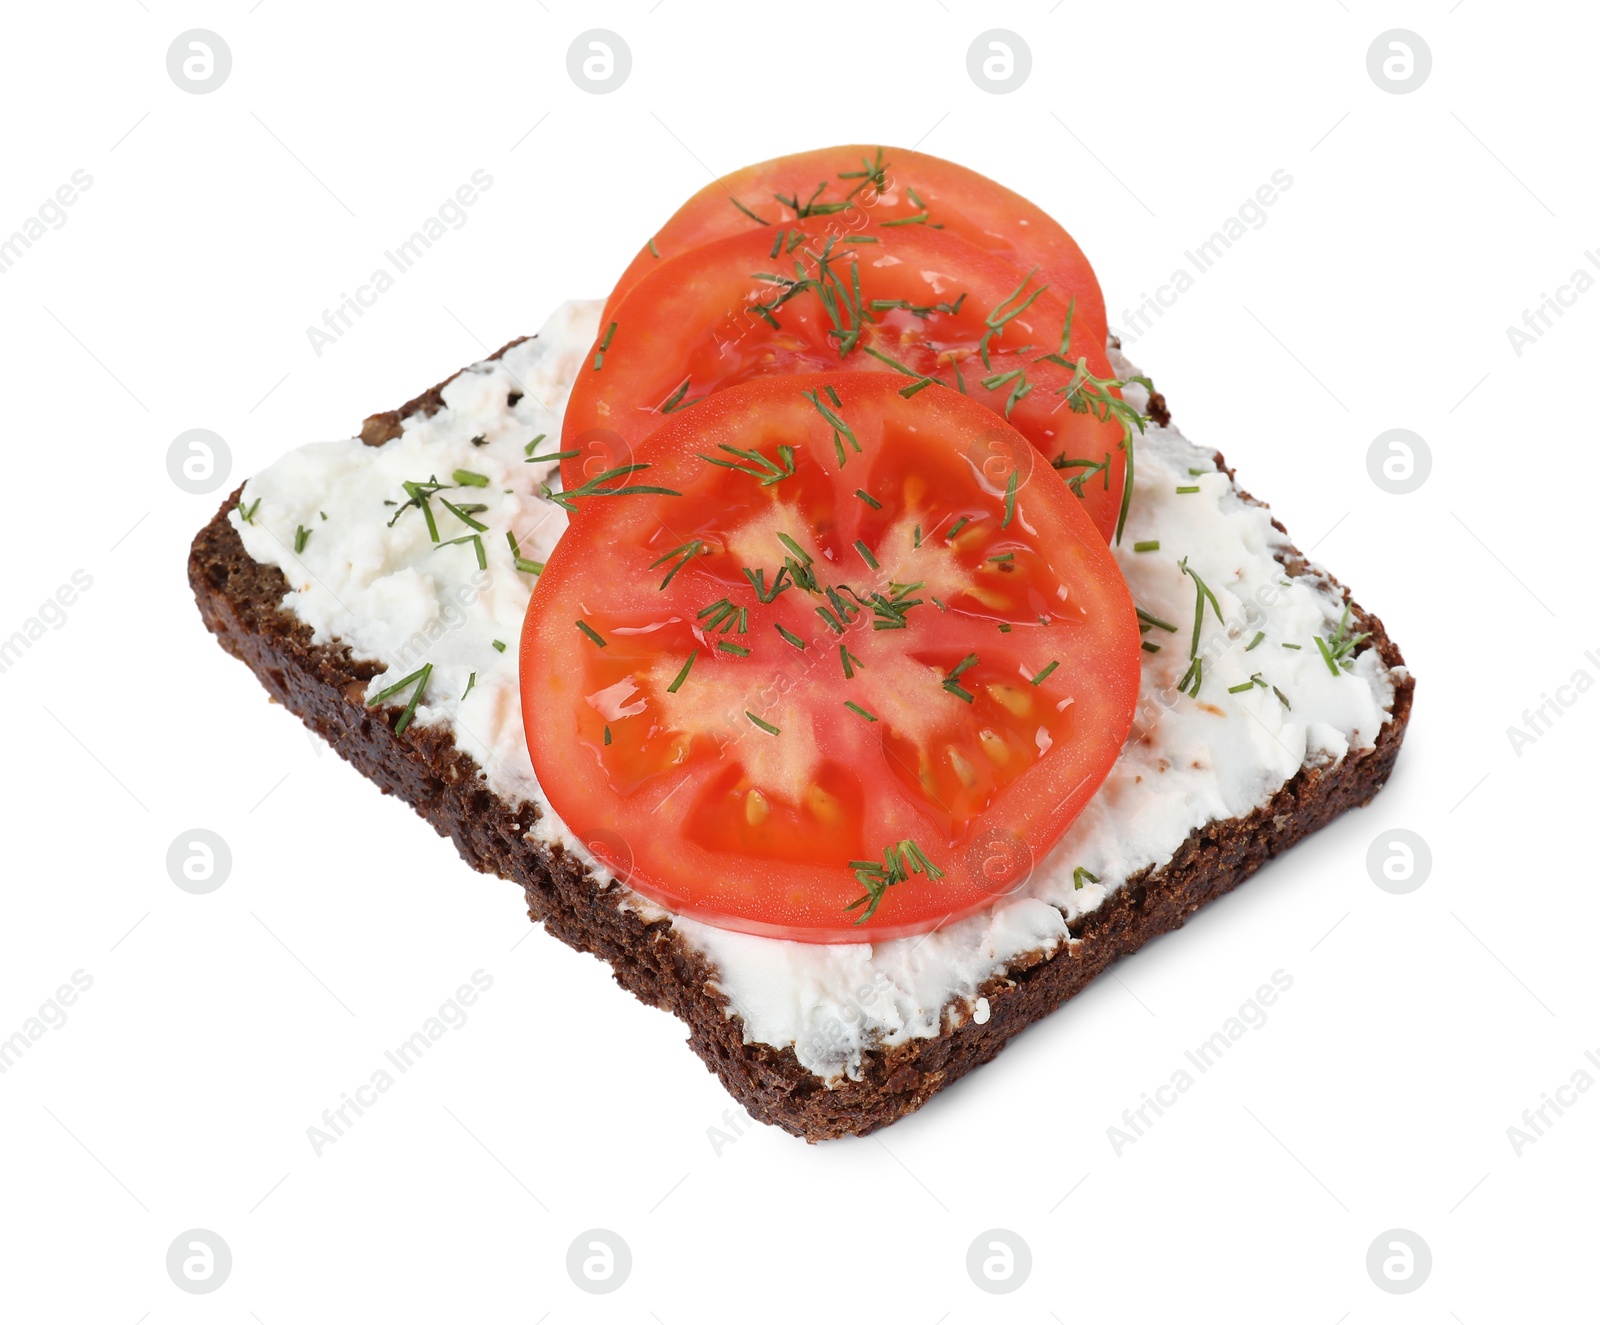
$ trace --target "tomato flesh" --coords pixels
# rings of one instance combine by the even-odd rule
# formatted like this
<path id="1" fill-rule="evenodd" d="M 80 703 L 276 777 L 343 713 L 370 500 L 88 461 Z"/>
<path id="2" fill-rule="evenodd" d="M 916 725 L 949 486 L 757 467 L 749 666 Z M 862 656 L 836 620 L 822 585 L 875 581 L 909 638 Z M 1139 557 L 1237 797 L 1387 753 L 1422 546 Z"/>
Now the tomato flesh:
<path id="1" fill-rule="evenodd" d="M 898 375 L 897 387 L 911 394 L 932 380 L 956 388 L 1008 420 L 1051 460 L 1106 539 L 1113 536 L 1123 516 L 1132 416 L 1113 380 L 1101 339 L 1081 335 L 1078 311 L 1004 260 L 941 232 L 918 226 L 884 232 L 873 244 L 842 244 L 793 227 L 721 238 L 666 261 L 634 287 L 605 322 L 588 368 L 580 372 L 566 409 L 562 482 L 569 492 L 626 459 L 662 421 L 731 386 L 766 376 L 844 369 Z"/>
<path id="2" fill-rule="evenodd" d="M 1132 723 L 1141 652 L 1134 607 L 1108 548 L 1052 470 L 1021 435 L 975 402 L 939 385 L 903 398 L 897 377 L 870 372 L 766 378 L 726 390 L 666 423 L 634 453 L 635 468 L 577 499 L 586 508 L 554 551 L 532 597 L 522 639 L 523 711 L 533 765 L 553 809 L 619 878 L 668 908 L 730 929 L 815 942 L 863 941 L 915 933 L 979 908 L 1014 886 L 1068 826 L 1108 772 Z"/>
<path id="3" fill-rule="evenodd" d="M 1102 294 L 1087 257 L 1060 224 L 1028 200 L 980 174 L 939 158 L 903 149 L 862 145 L 844 145 L 777 158 L 735 171 L 700 190 L 668 220 L 623 273 L 606 304 L 606 319 L 632 287 L 663 261 L 713 240 L 754 230 L 770 233 L 789 224 L 807 223 L 820 234 L 879 236 L 903 228 L 932 227 L 1000 256 L 1024 271 L 1035 269 L 1063 302 L 1075 298 L 1085 344 L 1105 345 L 1107 326 Z"/>

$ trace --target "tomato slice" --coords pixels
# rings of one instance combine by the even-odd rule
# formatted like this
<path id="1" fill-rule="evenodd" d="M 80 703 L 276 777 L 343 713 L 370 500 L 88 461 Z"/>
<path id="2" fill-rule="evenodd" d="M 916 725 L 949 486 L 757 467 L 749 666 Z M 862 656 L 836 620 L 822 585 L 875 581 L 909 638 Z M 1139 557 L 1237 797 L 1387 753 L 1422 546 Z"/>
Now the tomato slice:
<path id="1" fill-rule="evenodd" d="M 588 508 L 554 549 L 532 597 L 521 642 L 522 707 L 533 766 L 554 810 L 616 875 L 671 910 L 745 932 L 817 942 L 865 941 L 917 933 L 977 909 L 1017 884 L 1074 819 L 1110 769 L 1130 728 L 1139 684 L 1140 637 L 1132 601 L 1109 549 L 1049 466 L 1017 431 L 970 399 L 939 385 L 903 398 L 896 375 L 844 373 L 766 378 L 727 390 L 665 424 L 635 453 L 634 470 L 576 502 Z"/>
<path id="2" fill-rule="evenodd" d="M 1024 270 L 1036 269 L 1064 303 L 1075 297 L 1084 343 L 1105 344 L 1107 327 L 1102 294 L 1088 259 L 1062 226 L 1034 204 L 985 176 L 945 160 L 905 149 L 858 145 L 843 145 L 768 160 L 731 173 L 700 190 L 669 219 L 626 269 L 607 302 L 606 321 L 628 291 L 663 260 L 716 239 L 758 228 L 768 234 L 793 223 L 809 224 L 822 234 L 877 236 L 900 228 L 933 227 L 1003 257 Z"/>
<path id="3" fill-rule="evenodd" d="M 837 242 L 792 227 L 722 238 L 668 260 L 635 286 L 604 324 L 587 369 L 580 372 L 567 406 L 563 436 L 563 484 L 569 492 L 623 463 L 662 420 L 729 386 L 767 375 L 840 369 L 897 374 L 908 396 L 934 380 L 954 387 L 1003 416 L 1050 458 L 1108 540 L 1121 525 L 1135 413 L 1122 401 L 1100 341 L 1079 336 L 1076 311 L 1008 261 L 921 225 L 886 232 L 869 245 Z"/>

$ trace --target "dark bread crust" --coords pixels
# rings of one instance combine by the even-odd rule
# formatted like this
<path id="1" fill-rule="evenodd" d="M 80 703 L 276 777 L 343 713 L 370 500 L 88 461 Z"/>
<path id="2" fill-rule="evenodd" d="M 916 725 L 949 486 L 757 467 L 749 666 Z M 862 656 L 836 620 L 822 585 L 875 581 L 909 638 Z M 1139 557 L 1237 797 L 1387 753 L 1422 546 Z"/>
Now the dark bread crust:
<path id="1" fill-rule="evenodd" d="M 382 668 L 353 658 L 343 645 L 315 645 L 309 628 L 279 606 L 289 586 L 279 570 L 252 560 L 228 518 L 237 490 L 193 541 L 187 571 L 202 617 L 224 648 L 249 666 L 267 690 L 381 789 L 404 799 L 477 869 L 515 881 L 524 889 L 531 918 L 564 942 L 608 962 L 618 982 L 646 1003 L 669 1010 L 689 1025 L 691 1046 L 751 1115 L 811 1141 L 869 1133 L 920 1107 L 937 1092 L 995 1056 L 1011 1037 L 1079 991 L 1112 962 L 1182 924 L 1198 907 L 1231 890 L 1278 853 L 1378 792 L 1392 771 L 1409 719 L 1415 683 L 1407 672 L 1396 677 L 1393 709 L 1373 748 L 1326 767 L 1301 769 L 1268 804 L 1247 816 L 1197 829 L 1165 866 L 1139 874 L 1071 928 L 1074 941 L 1050 957 L 1024 957 L 984 987 L 991 1014 L 985 1024 L 945 1015 L 939 1036 L 866 1054 L 860 1080 L 844 1080 L 831 1089 L 800 1064 L 793 1050 L 744 1042 L 742 1020 L 726 1010 L 711 964 L 678 937 L 667 920 L 648 921 L 629 906 L 626 888 L 588 872 L 574 856 L 524 839 L 540 812 L 533 803 L 507 804 L 489 790 L 476 763 L 456 749 L 449 733 L 413 725 L 399 736 L 393 731 L 398 709 L 368 710 L 363 702 L 367 684 Z M 367 419 L 361 438 L 373 446 L 399 434 L 400 419 L 440 408 L 440 384 L 401 409 Z M 1391 669 L 1404 665 L 1378 619 L 1353 606 L 1353 619 Z M 1291 574 L 1307 573 L 1305 560 L 1292 550 L 1282 558 Z"/>

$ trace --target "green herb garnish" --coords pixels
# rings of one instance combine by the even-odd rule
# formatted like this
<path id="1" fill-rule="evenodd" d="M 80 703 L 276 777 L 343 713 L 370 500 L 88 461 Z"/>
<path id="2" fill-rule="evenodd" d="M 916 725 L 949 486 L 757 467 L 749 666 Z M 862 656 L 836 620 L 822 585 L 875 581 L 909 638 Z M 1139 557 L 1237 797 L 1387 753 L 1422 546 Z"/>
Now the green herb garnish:
<path id="1" fill-rule="evenodd" d="M 523 557 L 520 553 L 519 545 L 514 532 L 508 529 L 505 534 L 513 557 L 514 566 L 517 571 L 541 576 L 545 568 L 545 563 Z"/>
<path id="2" fill-rule="evenodd" d="M 652 467 L 647 463 L 634 463 L 607 469 L 576 489 L 570 491 L 554 491 L 546 484 L 541 484 L 541 494 L 570 512 L 575 511 L 577 499 L 599 496 L 635 495 L 647 494 L 681 496 L 681 492 L 663 487 L 648 485 L 628 485 L 612 488 L 602 486 L 606 481 Z"/>
<path id="3" fill-rule="evenodd" d="M 687 678 L 698 654 L 698 649 L 694 649 L 691 653 L 674 680 L 667 688 L 667 693 L 675 694 Z"/>
<path id="4" fill-rule="evenodd" d="M 433 664 L 429 663 L 366 700 L 366 707 L 373 707 L 377 705 L 414 684 L 415 688 L 407 704 L 402 711 L 394 729 L 396 735 L 402 734 L 411 724 L 422 695 L 433 670 Z"/>
<path id="5" fill-rule="evenodd" d="M 781 444 L 777 447 L 781 462 L 775 463 L 757 450 L 739 448 L 722 442 L 718 448 L 740 458 L 737 462 L 700 454 L 699 458 L 708 463 L 747 474 L 760 480 L 760 486 L 770 486 L 795 474 L 795 448 L 786 444 Z"/>
<path id="6" fill-rule="evenodd" d="M 811 402 L 814 407 L 833 430 L 833 438 L 838 466 L 843 469 L 846 459 L 844 442 L 848 441 L 855 452 L 860 454 L 861 446 L 852 430 L 835 409 L 823 404 L 818 391 L 802 391 L 802 396 Z M 827 392 L 835 407 L 840 403 L 836 392 L 830 386 Z"/>
<path id="7" fill-rule="evenodd" d="M 913 874 L 920 873 L 932 881 L 944 877 L 944 873 L 929 860 L 913 840 L 906 839 L 884 849 L 882 864 L 875 861 L 850 861 L 848 865 L 857 880 L 866 890 L 865 894 L 846 906 L 846 912 L 865 906 L 856 921 L 857 925 L 864 923 L 875 914 L 889 887 L 904 882 Z"/>
<path id="8" fill-rule="evenodd" d="M 974 702 L 974 696 L 961 685 L 959 679 L 963 674 L 978 663 L 978 654 L 971 653 L 953 667 L 943 679 L 942 685 L 947 692 L 970 704 Z"/>
<path id="9" fill-rule="evenodd" d="M 655 569 L 670 560 L 676 559 L 659 587 L 664 590 L 673 578 L 693 556 L 697 555 L 704 547 L 703 540 L 696 539 L 675 547 L 650 564 L 650 569 Z"/>
<path id="10" fill-rule="evenodd" d="M 1013 520 L 1015 513 L 1017 490 L 1020 472 L 1014 469 L 1007 483 L 1004 505 L 1004 514 L 1001 529 L 1005 530 Z"/>
<path id="11" fill-rule="evenodd" d="M 605 353 L 608 349 L 617 327 L 617 321 L 611 321 L 607 327 L 601 340 L 598 345 L 593 361 L 593 371 L 599 371 L 602 367 Z"/>
<path id="12" fill-rule="evenodd" d="M 479 569 L 487 570 L 487 557 L 481 534 L 472 533 L 453 539 L 444 541 L 438 544 L 437 548 L 469 543 L 473 546 Z"/>

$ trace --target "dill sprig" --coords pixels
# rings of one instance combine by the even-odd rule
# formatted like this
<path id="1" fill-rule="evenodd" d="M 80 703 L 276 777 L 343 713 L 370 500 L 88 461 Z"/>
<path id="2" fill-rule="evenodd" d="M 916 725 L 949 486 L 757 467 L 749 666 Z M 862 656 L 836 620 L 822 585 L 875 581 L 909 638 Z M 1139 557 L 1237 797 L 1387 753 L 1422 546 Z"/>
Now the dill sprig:
<path id="1" fill-rule="evenodd" d="M 819 391 L 802 391 L 802 396 L 809 400 L 833 430 L 833 440 L 839 467 L 844 468 L 846 456 L 843 444 L 846 440 L 857 454 L 861 452 L 860 444 L 847 422 L 830 406 L 823 404 Z M 833 406 L 837 407 L 840 403 L 837 393 L 830 386 L 827 390 Z"/>
<path id="2" fill-rule="evenodd" d="M 687 678 L 698 654 L 698 649 L 694 649 L 691 653 L 674 680 L 667 688 L 667 693 L 675 695 Z"/>
<path id="3" fill-rule="evenodd" d="M 658 408 L 658 413 L 669 414 L 677 410 L 685 408 L 698 402 L 703 396 L 687 401 L 683 399 L 689 388 L 691 380 L 690 376 L 686 376 L 675 390 Z"/>
<path id="4" fill-rule="evenodd" d="M 665 553 L 650 565 L 649 569 L 654 569 L 671 560 L 676 559 L 659 587 L 664 590 L 679 571 L 696 555 L 704 549 L 703 540 L 695 539 L 678 546 Z"/>
<path id="5" fill-rule="evenodd" d="M 1322 657 L 1333 676 L 1337 677 L 1341 669 L 1348 671 L 1353 669 L 1353 655 L 1358 646 L 1370 637 L 1370 632 L 1351 632 L 1351 608 L 1346 604 L 1340 622 L 1329 639 L 1325 641 L 1320 635 L 1314 637 Z"/>
<path id="6" fill-rule="evenodd" d="M 547 484 L 541 484 L 541 494 L 570 512 L 576 511 L 578 499 L 600 496 L 635 495 L 647 494 L 681 496 L 681 492 L 660 486 L 627 484 L 619 487 L 607 488 L 602 485 L 609 481 L 651 467 L 648 463 L 634 463 L 607 469 L 577 488 L 569 491 L 554 491 Z"/>
<path id="7" fill-rule="evenodd" d="M 985 331 L 979 341 L 979 353 L 986 370 L 993 371 L 989 353 L 989 346 L 992 340 L 999 336 L 1003 336 L 1005 327 L 1028 308 L 1049 286 L 1041 284 L 1023 298 L 1024 292 L 1036 273 L 1036 268 L 1030 270 L 1024 277 L 1021 283 L 996 305 L 985 318 Z"/>
<path id="8" fill-rule="evenodd" d="M 940 378 L 919 372 L 884 352 L 872 346 L 863 346 L 863 352 L 893 367 L 902 374 L 914 379 L 912 384 L 902 388 L 896 393 L 907 400 L 931 384 L 947 385 Z"/>
<path id="9" fill-rule="evenodd" d="M 888 596 L 881 592 L 875 592 L 868 597 L 874 611 L 873 630 L 904 629 L 908 627 L 907 615 L 910 609 L 922 604 L 924 600 L 909 598 L 910 594 L 923 587 L 925 582 L 906 584 L 891 582 Z"/>
<path id="10" fill-rule="evenodd" d="M 701 628 L 708 633 L 719 628 L 721 633 L 736 629 L 740 634 L 747 633 L 748 619 L 748 609 L 737 605 L 724 596 L 697 612 L 697 620 L 701 622 Z"/>
<path id="11" fill-rule="evenodd" d="M 795 447 L 785 444 L 778 445 L 779 462 L 774 462 L 754 448 L 739 448 L 722 442 L 718 448 L 738 458 L 729 460 L 697 453 L 702 460 L 710 464 L 738 471 L 760 480 L 760 486 L 769 486 L 795 475 Z"/>
<path id="12" fill-rule="evenodd" d="M 1197 699 L 1203 680 L 1203 661 L 1199 653 L 1199 644 L 1206 603 L 1210 603 L 1219 625 L 1224 622 L 1215 596 L 1198 573 L 1189 567 L 1186 557 L 1179 562 L 1179 569 L 1194 581 L 1196 588 L 1196 598 L 1194 624 L 1189 651 L 1190 664 L 1180 681 L 1179 690 Z"/>
<path id="13" fill-rule="evenodd" d="M 944 872 L 932 863 L 912 839 L 904 839 L 884 849 L 882 862 L 853 860 L 847 865 L 857 880 L 866 890 L 865 894 L 845 907 L 846 912 L 865 907 L 855 924 L 865 923 L 874 915 L 889 888 L 905 881 L 914 874 L 922 874 L 931 881 L 944 877 Z"/>
<path id="14" fill-rule="evenodd" d="M 982 379 L 981 383 L 985 390 L 997 390 L 1009 382 L 1014 383 L 1003 407 L 1003 416 L 1009 420 L 1013 408 L 1019 401 L 1033 390 L 1033 384 L 1027 380 L 1026 367 L 1018 367 L 1007 372 L 991 375 Z"/>
<path id="15" fill-rule="evenodd" d="M 1052 467 L 1060 471 L 1076 467 L 1080 472 L 1070 478 L 1063 478 L 1067 485 L 1076 497 L 1083 498 L 1085 482 L 1098 472 L 1104 475 L 1103 483 L 1105 489 L 1109 490 L 1109 476 L 1110 454 L 1108 450 L 1101 461 L 1066 457 L 1064 453 L 1051 461 Z"/>
<path id="16" fill-rule="evenodd" d="M 862 181 L 851 189 L 849 196 L 853 196 L 862 189 L 870 184 L 878 195 L 883 193 L 886 187 L 888 162 L 884 159 L 882 147 L 875 149 L 874 159 L 870 161 L 865 157 L 860 158 L 863 167 L 860 171 L 838 172 L 838 178 L 842 180 L 858 179 Z"/>
<path id="17" fill-rule="evenodd" d="M 433 663 L 427 663 L 421 668 L 367 699 L 365 707 L 374 707 L 411 686 L 416 686 L 409 701 L 402 711 L 394 729 L 395 735 L 400 735 L 411 725 L 418 705 L 427 685 L 433 669 Z"/>
<path id="18" fill-rule="evenodd" d="M 1196 598 L 1194 622 L 1189 653 L 1190 658 L 1197 657 L 1205 607 L 1208 601 L 1219 624 L 1223 622 L 1219 604 L 1214 594 L 1195 570 L 1188 566 L 1186 557 L 1179 562 L 1179 568 L 1182 573 L 1192 579 L 1196 587 Z"/>
<path id="19" fill-rule="evenodd" d="M 964 292 L 953 301 L 943 301 L 929 305 L 918 305 L 904 299 L 878 299 L 869 301 L 868 306 L 872 312 L 895 311 L 907 311 L 917 318 L 926 319 L 936 313 L 950 315 L 958 315 L 968 293 Z M 886 224 L 897 224 L 895 221 Z"/>
<path id="20" fill-rule="evenodd" d="M 597 372 L 602 368 L 605 354 L 617 329 L 617 322 L 612 320 L 607 327 L 594 355 L 592 370 Z"/>
<path id="21" fill-rule="evenodd" d="M 402 486 L 409 499 L 398 506 L 387 527 L 392 527 L 401 515 L 408 509 L 415 507 L 421 510 L 432 542 L 436 543 L 440 541 L 437 526 L 430 502 L 432 496 L 450 486 L 439 482 L 433 476 L 426 482 L 403 481 Z"/>
<path id="22" fill-rule="evenodd" d="M 758 215 L 738 198 L 730 194 L 730 200 L 734 206 L 752 220 L 766 227 L 772 223 Z"/>
<path id="23" fill-rule="evenodd" d="M 488 509 L 483 505 L 479 504 L 458 505 L 440 496 L 439 501 L 459 521 L 479 533 L 487 531 L 487 526 L 474 518 L 476 514 Z"/>
<path id="24" fill-rule="evenodd" d="M 818 182 L 816 189 L 805 202 L 800 202 L 798 189 L 792 196 L 786 197 L 782 194 L 774 193 L 773 197 L 781 205 L 794 211 L 797 220 L 807 219 L 812 216 L 836 214 L 854 205 L 849 197 L 841 201 L 819 202 L 818 200 L 828 187 L 827 181 Z"/>
<path id="25" fill-rule="evenodd" d="M 445 547 L 469 543 L 473 546 L 479 569 L 487 570 L 487 556 L 481 534 L 477 533 L 470 533 L 460 537 L 440 542 L 435 550 Z"/>
<path id="26" fill-rule="evenodd" d="M 977 653 L 970 653 L 947 673 L 942 682 L 943 688 L 949 693 L 970 704 L 974 702 L 974 695 L 960 684 L 960 677 L 967 671 L 978 664 L 979 660 Z"/>
<path id="27" fill-rule="evenodd" d="M 742 568 L 743 573 L 755 591 L 759 602 L 764 605 L 772 603 L 786 589 L 790 587 L 786 580 L 790 573 L 788 563 L 777 570 L 770 589 L 766 582 L 766 571 L 762 569 Z"/>
<path id="28" fill-rule="evenodd" d="M 1074 413 L 1087 414 L 1103 422 L 1115 421 L 1121 428 L 1123 435 L 1117 446 L 1124 452 L 1124 483 L 1114 540 L 1120 545 L 1130 506 L 1134 483 L 1134 431 L 1143 434 L 1148 420 L 1131 405 L 1111 392 L 1127 385 L 1126 381 L 1112 377 L 1098 378 L 1088 368 L 1086 358 L 1080 357 L 1075 364 L 1067 363 L 1064 355 L 1046 355 L 1044 359 L 1065 364 L 1073 370 L 1071 382 L 1057 390 Z M 1145 382 L 1143 378 L 1131 378 L 1127 381 Z"/>
<path id="29" fill-rule="evenodd" d="M 545 569 L 545 563 L 521 556 L 518 540 L 513 531 L 508 529 L 505 534 L 512 554 L 515 569 L 520 572 L 542 575 Z"/>

